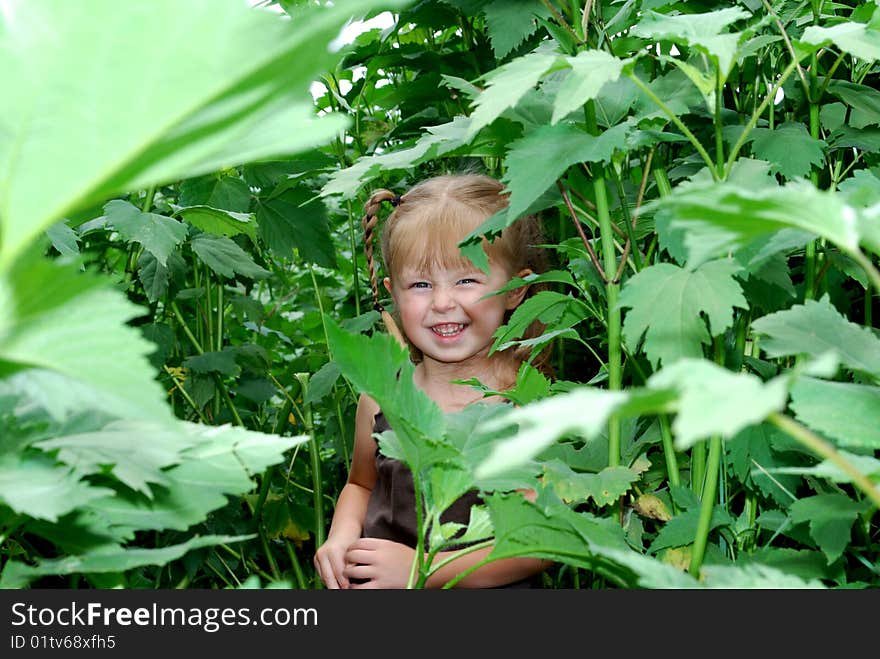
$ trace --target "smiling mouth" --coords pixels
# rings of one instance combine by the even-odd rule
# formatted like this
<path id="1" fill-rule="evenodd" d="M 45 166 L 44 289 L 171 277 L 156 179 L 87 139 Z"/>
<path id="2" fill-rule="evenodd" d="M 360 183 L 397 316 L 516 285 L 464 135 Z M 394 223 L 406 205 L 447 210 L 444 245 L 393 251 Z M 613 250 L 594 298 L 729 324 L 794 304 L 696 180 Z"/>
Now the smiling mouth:
<path id="1" fill-rule="evenodd" d="M 448 338 L 458 335 L 465 329 L 466 325 L 459 323 L 447 323 L 436 325 L 431 327 L 432 331 L 439 336 Z"/>

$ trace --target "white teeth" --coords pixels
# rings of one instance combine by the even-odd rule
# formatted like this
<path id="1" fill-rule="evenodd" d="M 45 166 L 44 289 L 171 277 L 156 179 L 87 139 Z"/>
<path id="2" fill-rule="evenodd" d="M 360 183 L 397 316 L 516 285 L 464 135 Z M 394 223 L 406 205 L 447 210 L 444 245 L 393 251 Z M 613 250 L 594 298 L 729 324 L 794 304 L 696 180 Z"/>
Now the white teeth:
<path id="1" fill-rule="evenodd" d="M 461 332 L 464 328 L 464 324 L 445 324 L 441 325 L 436 325 L 431 328 L 437 334 L 444 336 L 451 336 Z"/>

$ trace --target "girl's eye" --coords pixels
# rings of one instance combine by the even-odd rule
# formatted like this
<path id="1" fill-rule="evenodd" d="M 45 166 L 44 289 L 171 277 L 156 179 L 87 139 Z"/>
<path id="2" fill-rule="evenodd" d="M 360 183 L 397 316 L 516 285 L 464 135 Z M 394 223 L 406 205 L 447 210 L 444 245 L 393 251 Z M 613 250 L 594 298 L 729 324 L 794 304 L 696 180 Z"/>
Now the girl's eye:
<path id="1" fill-rule="evenodd" d="M 431 287 L 429 286 L 431 285 L 427 282 L 419 281 L 420 282 L 415 282 L 410 285 L 410 288 L 422 289 Z"/>
<path id="2" fill-rule="evenodd" d="M 478 281 L 474 278 L 461 278 L 458 283 L 461 284 L 471 284 L 478 283 Z"/>

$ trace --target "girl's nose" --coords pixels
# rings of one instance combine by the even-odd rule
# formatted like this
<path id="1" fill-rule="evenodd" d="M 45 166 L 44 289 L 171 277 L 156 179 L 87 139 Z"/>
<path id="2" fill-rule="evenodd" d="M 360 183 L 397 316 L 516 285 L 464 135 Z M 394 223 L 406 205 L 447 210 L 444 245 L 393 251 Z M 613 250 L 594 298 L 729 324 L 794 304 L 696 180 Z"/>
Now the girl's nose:
<path id="1" fill-rule="evenodd" d="M 447 311 L 451 309 L 455 306 L 455 301 L 451 291 L 447 287 L 438 286 L 433 289 L 432 304 L 433 309 L 437 311 Z"/>

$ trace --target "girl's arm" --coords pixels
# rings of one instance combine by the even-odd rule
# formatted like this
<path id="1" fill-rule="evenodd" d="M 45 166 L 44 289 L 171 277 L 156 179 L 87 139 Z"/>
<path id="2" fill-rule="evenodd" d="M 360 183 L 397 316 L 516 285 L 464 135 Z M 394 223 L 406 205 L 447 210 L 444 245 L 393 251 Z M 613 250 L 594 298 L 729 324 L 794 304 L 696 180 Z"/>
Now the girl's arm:
<path id="1" fill-rule="evenodd" d="M 329 533 L 325 542 L 315 553 L 314 564 L 324 584 L 331 589 L 350 587 L 349 581 L 344 574 L 345 564 L 345 554 L 351 544 L 360 538 L 369 498 L 376 480 L 375 461 L 376 444 L 372 436 L 374 418 L 379 406 L 368 396 L 362 394 L 358 402 L 355 426 L 355 438 L 351 465 L 347 481 L 341 491 L 336 504 Z"/>
<path id="2" fill-rule="evenodd" d="M 518 557 L 495 560 L 479 568 L 465 577 L 454 586 L 458 588 L 492 588 L 507 585 L 538 574 L 551 566 L 553 562 L 536 558 Z M 426 588 L 441 588 L 449 581 L 475 564 L 480 562 L 493 550 L 491 546 L 464 555 L 450 562 L 429 577 L 426 584 Z M 439 552 L 434 563 L 438 563 L 456 552 Z"/>

